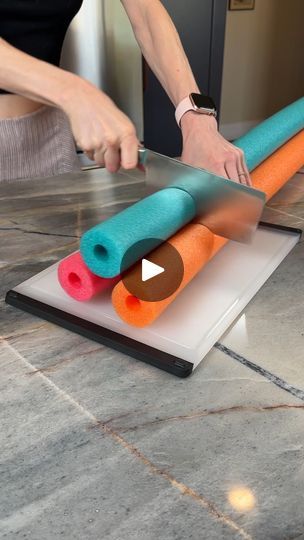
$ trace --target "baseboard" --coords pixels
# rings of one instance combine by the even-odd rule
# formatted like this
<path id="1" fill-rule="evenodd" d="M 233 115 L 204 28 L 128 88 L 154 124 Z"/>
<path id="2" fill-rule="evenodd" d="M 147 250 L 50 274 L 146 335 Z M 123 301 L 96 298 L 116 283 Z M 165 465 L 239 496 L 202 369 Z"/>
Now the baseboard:
<path id="1" fill-rule="evenodd" d="M 219 129 L 220 133 L 228 140 L 233 140 L 243 135 L 262 121 L 262 119 L 258 120 L 255 120 L 243 122 L 230 123 L 224 124 L 220 124 Z"/>

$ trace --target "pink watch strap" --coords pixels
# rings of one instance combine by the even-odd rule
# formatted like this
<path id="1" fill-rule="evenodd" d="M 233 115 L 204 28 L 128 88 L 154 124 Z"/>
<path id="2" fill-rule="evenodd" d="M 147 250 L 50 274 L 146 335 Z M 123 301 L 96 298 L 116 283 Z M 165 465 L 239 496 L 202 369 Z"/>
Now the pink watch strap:
<path id="1" fill-rule="evenodd" d="M 189 96 L 187 96 L 180 102 L 176 108 L 175 115 L 176 121 L 179 127 L 180 127 L 181 118 L 187 111 L 191 110 L 195 110 Z"/>

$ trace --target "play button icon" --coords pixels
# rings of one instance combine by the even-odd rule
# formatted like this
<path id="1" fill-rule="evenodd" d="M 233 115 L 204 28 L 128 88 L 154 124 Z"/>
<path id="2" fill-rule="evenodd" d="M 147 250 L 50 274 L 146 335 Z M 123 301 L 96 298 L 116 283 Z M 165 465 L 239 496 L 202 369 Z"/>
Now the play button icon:
<path id="1" fill-rule="evenodd" d="M 142 281 L 144 282 L 160 274 L 166 270 L 162 267 L 146 259 L 142 259 Z"/>
<path id="2" fill-rule="evenodd" d="M 178 251 L 169 242 L 154 238 L 150 238 L 137 242 L 127 250 L 123 259 L 121 267 L 121 272 L 123 283 L 130 294 L 141 300 L 153 302 L 160 301 L 172 295 L 179 287 L 182 281 L 184 273 L 184 268 L 182 259 Z M 138 261 L 134 264 L 135 257 Z"/>

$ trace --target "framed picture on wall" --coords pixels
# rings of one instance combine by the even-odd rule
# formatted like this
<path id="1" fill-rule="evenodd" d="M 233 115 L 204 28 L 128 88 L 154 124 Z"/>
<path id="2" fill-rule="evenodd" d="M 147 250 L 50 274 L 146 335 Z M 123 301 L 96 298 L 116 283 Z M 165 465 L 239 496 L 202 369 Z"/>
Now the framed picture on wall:
<path id="1" fill-rule="evenodd" d="M 253 10 L 255 6 L 255 0 L 229 0 L 229 10 Z"/>

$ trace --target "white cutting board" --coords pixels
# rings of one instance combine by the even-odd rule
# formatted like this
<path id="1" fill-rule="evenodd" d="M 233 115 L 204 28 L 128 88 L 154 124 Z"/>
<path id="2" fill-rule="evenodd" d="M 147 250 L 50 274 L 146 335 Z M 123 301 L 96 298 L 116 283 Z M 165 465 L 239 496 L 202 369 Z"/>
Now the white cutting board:
<path id="1" fill-rule="evenodd" d="M 148 327 L 140 329 L 129 326 L 121 321 L 114 311 L 111 303 L 110 292 L 87 302 L 79 302 L 69 297 L 61 288 L 57 280 L 57 263 L 14 288 L 17 292 L 114 331 L 190 362 L 196 367 L 215 343 L 227 329 L 299 240 L 299 235 L 280 230 L 259 228 L 250 246 L 231 241 L 214 257 L 159 318 L 158 320 Z"/>

